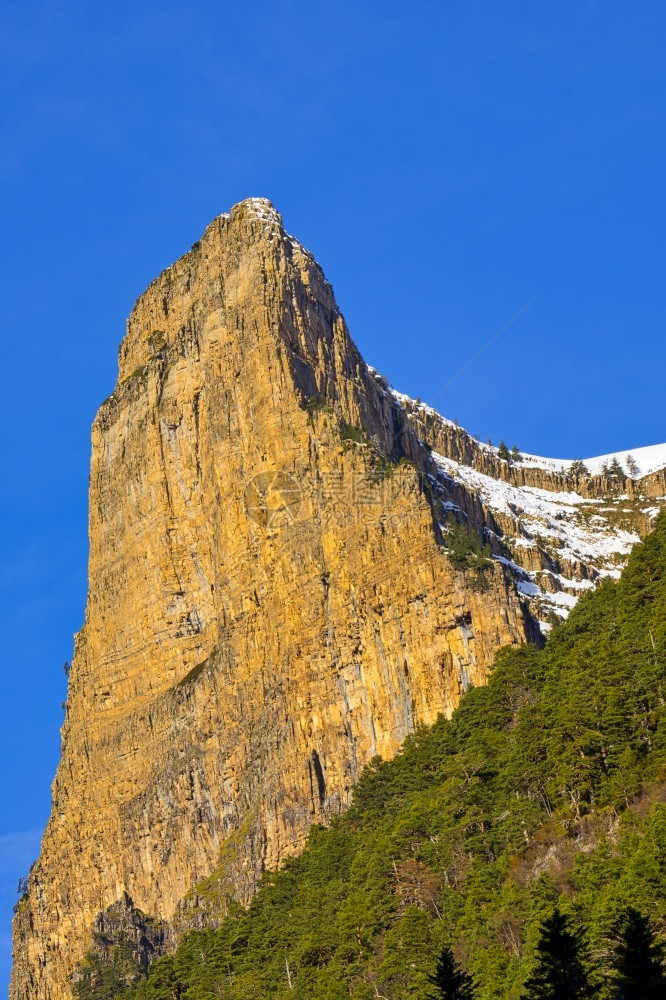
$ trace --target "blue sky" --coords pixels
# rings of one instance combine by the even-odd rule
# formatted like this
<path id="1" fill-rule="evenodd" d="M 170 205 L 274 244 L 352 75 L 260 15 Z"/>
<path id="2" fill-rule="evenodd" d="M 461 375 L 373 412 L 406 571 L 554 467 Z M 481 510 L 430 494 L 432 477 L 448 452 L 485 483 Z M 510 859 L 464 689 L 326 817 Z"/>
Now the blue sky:
<path id="1" fill-rule="evenodd" d="M 8 975 L 7 933 L 15 879 L 28 868 L 49 809 L 49 785 L 56 767 L 65 683 L 62 663 L 72 655 L 72 633 L 81 625 L 85 598 L 86 504 L 90 424 L 98 404 L 113 390 L 117 346 L 134 299 L 158 272 L 191 246 L 210 219 L 247 195 L 269 196 L 283 214 L 286 226 L 320 259 L 363 354 L 402 390 L 432 401 L 452 375 L 529 301 L 535 302 L 437 401 L 438 408 L 477 434 L 551 456 L 593 455 L 663 441 L 665 207 L 664 4 L 570 0 L 554 4 L 485 0 L 350 2 L 161 3 L 116 1 L 112 4 L 5 0 L 0 15 L 0 65 L 3 389 L 1 510 L 3 547 L 1 607 L 5 640 L 0 807 L 0 981 Z"/>

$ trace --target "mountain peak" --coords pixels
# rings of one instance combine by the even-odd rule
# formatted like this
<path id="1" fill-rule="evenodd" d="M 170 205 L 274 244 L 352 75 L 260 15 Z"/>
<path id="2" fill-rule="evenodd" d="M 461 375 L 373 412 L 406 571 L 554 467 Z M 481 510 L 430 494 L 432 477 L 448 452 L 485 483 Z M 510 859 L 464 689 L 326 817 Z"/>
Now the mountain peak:
<path id="1" fill-rule="evenodd" d="M 243 211 L 247 212 L 267 221 L 276 221 L 282 225 L 282 217 L 269 199 L 261 197 L 249 197 L 235 204 L 230 211 L 229 215 L 233 216 Z"/>
<path id="2" fill-rule="evenodd" d="M 538 585 L 572 604 L 579 578 L 594 586 L 583 536 L 571 534 L 578 547 L 564 549 L 556 533 L 563 504 L 577 517 L 576 500 L 540 500 L 543 518 L 533 513 L 537 492 L 567 488 L 566 473 L 511 466 L 430 409 L 397 394 L 362 360 L 318 264 L 282 228 L 281 218 L 268 200 L 251 198 L 214 220 L 191 250 L 160 275 L 136 301 L 121 348 L 118 384 L 93 424 L 89 507 L 89 587 L 85 623 L 75 642 L 51 818 L 16 916 L 12 1000 L 72 1000 L 71 977 L 101 926 L 144 920 L 161 929 L 154 947 L 171 945 L 183 928 L 220 915 L 196 908 L 249 900 L 260 875 L 301 850 L 312 823 L 325 823 L 348 806 L 361 769 L 375 756 L 392 757 L 415 729 L 453 712 L 467 688 L 485 683 L 498 647 L 540 640 Z M 199 900 L 194 887 L 217 873 L 223 856 L 218 895 Z M 589 532 L 606 502 L 590 494 Z M 634 541 L 615 534 L 606 548 L 623 544 Z M 550 531 L 554 545 L 542 545 L 539 535 Z"/>

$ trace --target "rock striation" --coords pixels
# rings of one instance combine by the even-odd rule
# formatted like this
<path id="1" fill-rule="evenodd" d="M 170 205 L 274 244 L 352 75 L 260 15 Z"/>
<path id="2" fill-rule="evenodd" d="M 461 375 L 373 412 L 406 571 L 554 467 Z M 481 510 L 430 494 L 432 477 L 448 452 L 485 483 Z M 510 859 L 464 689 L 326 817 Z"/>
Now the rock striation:
<path id="1" fill-rule="evenodd" d="M 132 311 L 120 351 L 118 384 L 95 418 L 92 432 L 89 585 L 85 622 L 76 640 L 51 817 L 16 916 L 12 1000 L 65 1000 L 72 996 L 71 977 L 107 913 L 147 913 L 166 943 L 165 920 L 176 928 L 194 920 L 215 872 L 217 906 L 232 898 L 247 901 L 260 874 L 300 849 L 312 822 L 324 822 L 347 806 L 360 769 L 375 755 L 391 756 L 414 728 L 452 710 L 468 685 L 484 683 L 497 647 L 535 637 L 535 623 L 507 565 L 494 559 L 480 587 L 473 571 L 450 561 L 440 511 L 463 507 L 470 529 L 495 532 L 481 499 L 462 484 L 445 479 L 402 404 L 378 382 L 353 345 L 330 286 L 313 258 L 284 231 L 280 217 L 268 201 L 251 198 L 214 221 L 193 249 L 152 283 Z"/>
<path id="2" fill-rule="evenodd" d="M 70 1000 L 76 967 L 93 942 L 124 934 L 142 962 L 174 945 L 181 931 L 218 919 L 231 899 L 247 902 L 260 875 L 300 850 L 310 827 L 345 809 L 361 769 L 376 755 L 392 756 L 413 729 L 453 710 L 467 687 L 485 682 L 497 648 L 539 638 L 553 612 L 564 616 L 580 591 L 618 570 L 666 495 L 663 470 L 622 484 L 594 476 L 572 481 L 566 470 L 507 461 L 433 410 L 396 392 L 359 356 L 328 283 L 313 257 L 286 232 L 271 203 L 251 198 L 215 220 L 190 252 L 161 274 L 135 303 L 120 350 L 118 383 L 92 425 L 89 588 L 84 626 L 76 638 L 51 818 L 15 918 L 11 1000 Z M 467 561 L 458 549 L 465 532 L 478 541 Z M 453 552 L 451 518 L 465 530 Z"/>

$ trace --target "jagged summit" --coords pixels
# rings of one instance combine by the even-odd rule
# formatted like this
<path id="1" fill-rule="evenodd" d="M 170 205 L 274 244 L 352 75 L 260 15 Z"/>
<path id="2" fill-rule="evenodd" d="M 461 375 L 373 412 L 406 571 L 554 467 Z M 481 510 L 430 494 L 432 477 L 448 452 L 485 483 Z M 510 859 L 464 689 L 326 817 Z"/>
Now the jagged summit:
<path id="1" fill-rule="evenodd" d="M 638 519 L 642 493 L 624 501 L 620 486 L 594 479 L 575 485 L 582 503 L 557 498 L 571 489 L 565 473 L 503 463 L 454 424 L 394 393 L 359 355 L 319 264 L 283 228 L 278 213 L 264 199 L 248 199 L 213 221 L 190 251 L 155 279 L 133 308 L 120 350 L 118 383 L 93 423 L 89 509 L 89 588 L 84 627 L 76 638 L 51 818 L 16 917 L 12 1000 L 71 1000 L 71 976 L 98 928 L 119 912 L 126 923 L 139 911 L 160 923 L 163 946 L 170 948 L 183 930 L 220 914 L 230 899 L 248 900 L 261 873 L 301 849 L 312 822 L 325 822 L 349 804 L 353 783 L 373 755 L 392 756 L 415 728 L 453 710 L 467 687 L 484 683 L 498 647 L 539 639 L 540 602 L 529 586 L 569 594 L 561 580 L 594 582 L 604 572 L 556 534 L 566 522 L 617 542 L 626 517 Z M 538 517 L 523 506 L 540 491 L 559 509 Z M 662 472 L 647 484 L 665 495 Z"/>
<path id="2" fill-rule="evenodd" d="M 231 214 L 243 207 L 257 215 L 257 217 L 268 221 L 276 221 L 281 227 L 282 223 L 282 217 L 270 200 L 262 197 L 249 197 L 236 204 L 231 210 Z"/>
<path id="3" fill-rule="evenodd" d="M 285 235 L 282 216 L 269 199 L 261 197 L 248 197 L 233 205 L 229 211 L 218 216 L 211 225 L 220 220 L 227 220 L 234 219 L 238 216 L 243 216 L 247 218 L 254 218 L 264 223 L 269 227 L 273 227 L 281 231 Z"/>

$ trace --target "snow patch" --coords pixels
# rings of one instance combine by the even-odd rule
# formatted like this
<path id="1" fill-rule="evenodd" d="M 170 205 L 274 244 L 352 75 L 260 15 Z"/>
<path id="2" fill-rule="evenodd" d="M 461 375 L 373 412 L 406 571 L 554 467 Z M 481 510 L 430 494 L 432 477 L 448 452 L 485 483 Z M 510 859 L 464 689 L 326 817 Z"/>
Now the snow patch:
<path id="1" fill-rule="evenodd" d="M 641 540 L 638 534 L 618 526 L 602 514 L 633 513 L 631 508 L 619 508 L 617 504 L 628 501 L 627 495 L 600 498 L 584 497 L 574 490 L 553 491 L 529 486 L 516 486 L 494 478 L 432 451 L 439 472 L 432 485 L 459 481 L 490 511 L 505 520 L 501 527 L 507 531 L 502 541 L 511 546 L 517 558 L 522 558 L 517 552 L 543 548 L 564 573 L 547 568 L 529 570 L 500 555 L 492 556 L 509 571 L 519 593 L 536 605 L 538 618 L 553 612 L 560 618 L 566 618 L 582 592 L 593 589 L 602 577 L 617 579 L 634 545 Z M 633 478 L 639 478 L 666 467 L 666 443 L 583 459 L 591 475 L 601 474 L 603 466 L 617 459 L 629 477 L 626 462 L 631 454 L 638 468 Z M 449 427 L 458 427 L 457 423 L 444 417 L 432 407 L 394 389 L 376 369 L 367 367 L 384 395 L 389 393 L 397 403 L 413 412 L 426 415 Z M 515 467 L 538 468 L 554 474 L 565 475 L 575 459 L 553 459 L 522 453 L 522 462 Z M 498 448 L 467 435 L 479 451 L 498 457 Z M 656 498 L 641 512 L 651 519 L 659 513 L 658 502 L 664 498 Z M 551 630 L 548 622 L 539 622 L 544 634 Z M 455 505 L 444 501 L 445 509 L 456 510 Z M 550 589 L 546 589 L 539 583 L 547 583 Z"/>
<path id="2" fill-rule="evenodd" d="M 389 391 L 394 398 L 403 406 L 408 405 L 411 409 L 416 410 L 434 417 L 447 426 L 457 426 L 454 422 L 442 416 L 438 411 L 424 403 L 413 399 L 407 395 L 399 392 L 392 387 L 389 387 Z"/>
<path id="3" fill-rule="evenodd" d="M 470 488 L 490 510 L 507 515 L 519 521 L 522 531 L 533 538 L 539 536 L 553 540 L 557 546 L 559 559 L 566 559 L 572 562 L 594 562 L 602 575 L 615 569 L 616 557 L 626 557 L 640 539 L 636 533 L 597 522 L 592 528 L 580 514 L 580 506 L 596 502 L 573 491 L 552 492 L 534 487 L 517 487 L 503 481 L 495 479 L 432 451 L 432 458 L 449 478 L 458 479 Z"/>

